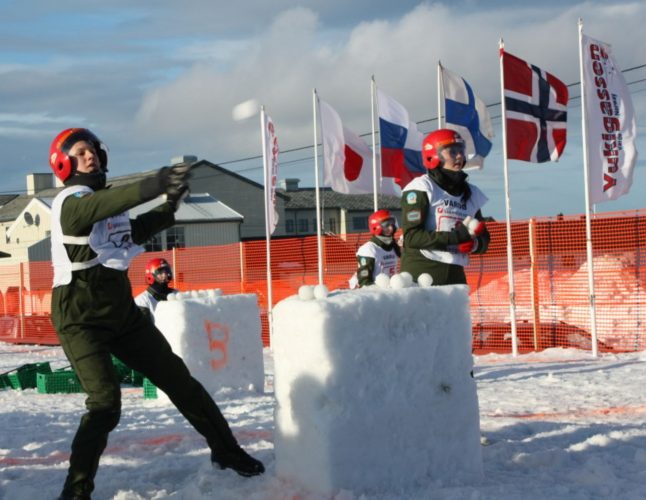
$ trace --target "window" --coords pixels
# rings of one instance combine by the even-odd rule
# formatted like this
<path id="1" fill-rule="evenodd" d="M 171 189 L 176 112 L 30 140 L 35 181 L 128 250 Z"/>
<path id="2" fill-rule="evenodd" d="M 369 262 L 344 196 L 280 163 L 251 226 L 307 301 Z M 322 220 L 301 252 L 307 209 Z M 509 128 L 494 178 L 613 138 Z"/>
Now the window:
<path id="1" fill-rule="evenodd" d="M 289 219 L 290 220 L 286 220 L 285 225 L 287 234 L 288 233 L 294 233 L 295 229 L 295 225 L 293 220 Z"/>
<path id="2" fill-rule="evenodd" d="M 166 232 L 166 250 L 170 250 L 173 248 L 183 248 L 186 246 L 185 241 L 185 234 L 184 227 L 178 226 L 169 228 Z"/>
<path id="3" fill-rule="evenodd" d="M 353 228 L 356 230 L 363 230 L 367 231 L 368 229 L 368 223 L 366 215 L 361 217 L 353 217 L 352 220 Z"/>
<path id="4" fill-rule="evenodd" d="M 162 233 L 158 233 L 149 240 L 144 244 L 144 247 L 147 252 L 154 252 L 162 250 Z"/>
<path id="5" fill-rule="evenodd" d="M 309 231 L 309 228 L 308 219 L 299 219 L 298 222 L 298 232 L 301 233 L 305 233 Z"/>
<path id="6" fill-rule="evenodd" d="M 330 217 L 328 221 L 328 226 L 327 230 L 330 232 L 335 233 L 337 233 L 336 220 L 334 217 Z"/>

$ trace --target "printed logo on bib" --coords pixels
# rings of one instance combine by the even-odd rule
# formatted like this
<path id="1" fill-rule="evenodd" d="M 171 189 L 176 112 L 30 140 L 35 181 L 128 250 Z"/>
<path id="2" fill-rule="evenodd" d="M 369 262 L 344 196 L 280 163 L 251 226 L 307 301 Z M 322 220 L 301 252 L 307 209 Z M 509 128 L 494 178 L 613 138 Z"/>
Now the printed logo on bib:
<path id="1" fill-rule="evenodd" d="M 365 266 L 367 262 L 365 258 L 362 257 L 360 260 L 360 262 L 361 266 Z"/>
<path id="2" fill-rule="evenodd" d="M 123 215 L 111 217 L 106 221 L 106 227 L 108 231 L 107 240 L 116 248 L 128 249 L 132 247 L 134 243 L 132 240 L 130 223 L 128 217 Z"/>
<path id="3" fill-rule="evenodd" d="M 406 200 L 408 204 L 415 204 L 417 201 L 417 194 L 414 192 L 409 192 L 406 197 Z"/>
<path id="4" fill-rule="evenodd" d="M 91 194 L 90 192 L 84 191 L 78 191 L 80 192 L 76 192 L 72 195 L 78 198 L 82 198 L 83 197 Z"/>

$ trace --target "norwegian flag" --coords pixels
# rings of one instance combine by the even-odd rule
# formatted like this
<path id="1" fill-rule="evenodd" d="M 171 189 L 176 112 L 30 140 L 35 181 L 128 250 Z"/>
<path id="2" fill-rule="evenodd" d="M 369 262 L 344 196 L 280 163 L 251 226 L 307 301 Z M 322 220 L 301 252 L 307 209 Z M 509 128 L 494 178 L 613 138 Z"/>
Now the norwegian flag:
<path id="1" fill-rule="evenodd" d="M 530 162 L 538 162 L 557 161 L 565 148 L 568 93 L 567 86 L 553 75 L 510 54 L 501 49 L 503 69 L 507 142 L 507 158 Z"/>

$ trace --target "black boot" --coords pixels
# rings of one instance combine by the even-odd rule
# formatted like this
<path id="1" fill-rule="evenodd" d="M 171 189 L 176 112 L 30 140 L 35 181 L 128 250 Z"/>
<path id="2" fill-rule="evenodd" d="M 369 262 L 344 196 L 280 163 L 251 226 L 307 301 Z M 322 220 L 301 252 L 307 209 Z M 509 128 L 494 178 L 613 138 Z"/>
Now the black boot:
<path id="1" fill-rule="evenodd" d="M 242 476 L 249 477 L 259 475 L 265 472 L 264 465 L 258 460 L 247 454 L 242 448 L 239 448 L 232 452 L 221 453 L 217 454 L 212 451 L 211 458 L 212 463 L 222 469 L 230 468 Z"/>

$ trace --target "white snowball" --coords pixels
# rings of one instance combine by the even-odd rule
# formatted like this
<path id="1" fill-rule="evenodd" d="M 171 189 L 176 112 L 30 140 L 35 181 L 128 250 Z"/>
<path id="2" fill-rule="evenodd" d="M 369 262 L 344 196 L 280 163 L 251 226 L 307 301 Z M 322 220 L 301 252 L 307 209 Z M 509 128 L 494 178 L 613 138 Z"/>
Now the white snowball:
<path id="1" fill-rule="evenodd" d="M 328 288 L 324 285 L 320 284 L 315 286 L 313 290 L 313 294 L 316 299 L 323 299 L 327 297 L 329 292 Z"/>
<path id="2" fill-rule="evenodd" d="M 299 298 L 302 300 L 310 300 L 314 299 L 314 287 L 310 285 L 303 285 L 299 288 L 298 292 Z"/>
<path id="3" fill-rule="evenodd" d="M 216 297 L 216 291 L 212 289 L 208 289 L 210 290 L 207 290 L 207 297 L 212 299 Z"/>
<path id="4" fill-rule="evenodd" d="M 173 301 L 177 300 L 177 294 L 175 293 L 170 293 L 169 295 L 168 293 L 167 300 L 169 301 Z"/>
<path id="5" fill-rule="evenodd" d="M 378 287 L 383 288 L 385 289 L 390 287 L 390 277 L 387 275 L 382 273 L 378 275 L 377 275 L 375 279 L 375 283 Z"/>
<path id="6" fill-rule="evenodd" d="M 431 275 L 427 273 L 422 273 L 418 278 L 417 282 L 420 287 L 428 287 L 432 286 L 433 282 L 433 279 Z"/>
<path id="7" fill-rule="evenodd" d="M 183 293 L 181 292 L 179 292 L 174 294 L 177 301 L 180 301 L 184 299 L 185 297 Z"/>
<path id="8" fill-rule="evenodd" d="M 403 272 L 399 274 L 404 280 L 406 284 L 406 287 L 408 287 L 412 286 L 413 282 L 413 278 L 411 274 L 408 272 Z"/>
<path id="9" fill-rule="evenodd" d="M 191 298 L 199 298 L 200 295 L 198 290 L 192 290 L 190 293 Z"/>
<path id="10" fill-rule="evenodd" d="M 254 116 L 259 112 L 260 108 L 259 102 L 255 99 L 249 99 L 234 106 L 232 110 L 232 116 L 233 120 L 238 121 L 244 120 L 250 118 Z"/>
<path id="11" fill-rule="evenodd" d="M 395 274 L 390 280 L 390 287 L 393 289 L 401 289 L 406 288 L 406 283 L 404 278 L 402 278 L 400 274 Z"/>

